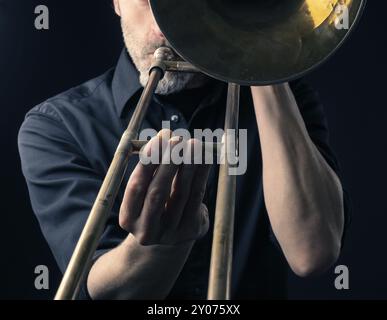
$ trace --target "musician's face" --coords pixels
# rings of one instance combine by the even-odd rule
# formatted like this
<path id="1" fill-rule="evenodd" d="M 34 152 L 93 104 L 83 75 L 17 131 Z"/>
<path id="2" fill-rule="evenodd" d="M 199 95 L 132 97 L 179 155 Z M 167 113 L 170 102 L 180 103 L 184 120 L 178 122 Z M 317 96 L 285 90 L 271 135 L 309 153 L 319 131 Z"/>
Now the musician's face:
<path id="1" fill-rule="evenodd" d="M 156 23 L 151 11 L 148 0 L 114 0 L 115 11 L 121 18 L 121 24 L 126 47 L 140 73 L 140 82 L 144 87 L 148 79 L 148 71 L 152 61 L 154 51 L 161 46 L 167 46 L 168 42 Z M 199 80 L 197 75 L 180 73 L 171 73 L 167 72 L 164 77 L 160 82 L 156 92 L 160 94 L 168 94 L 180 91 L 185 88 L 201 85 L 201 81 L 202 75 Z"/>

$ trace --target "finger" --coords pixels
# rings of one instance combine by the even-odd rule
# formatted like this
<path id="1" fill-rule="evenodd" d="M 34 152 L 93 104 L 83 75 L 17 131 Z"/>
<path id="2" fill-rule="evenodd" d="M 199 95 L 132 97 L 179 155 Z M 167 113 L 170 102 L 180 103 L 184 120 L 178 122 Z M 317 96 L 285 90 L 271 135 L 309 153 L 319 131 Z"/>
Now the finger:
<path id="1" fill-rule="evenodd" d="M 191 192 L 191 186 L 193 178 L 195 174 L 195 166 L 191 160 L 189 163 L 185 163 L 179 167 L 178 171 L 174 178 L 169 199 L 168 198 L 165 211 L 163 214 L 162 219 L 162 223 L 164 227 L 168 229 L 173 230 L 177 228 L 181 219 L 181 217 Z M 186 142 L 183 150 L 185 150 L 189 147 L 190 143 Z"/>
<path id="2" fill-rule="evenodd" d="M 191 159 L 197 163 L 199 163 L 195 165 L 195 173 L 194 177 L 192 181 L 190 196 L 188 201 L 188 205 L 190 204 L 197 203 L 198 207 L 202 203 L 206 188 L 209 172 L 211 168 L 211 164 L 206 164 L 203 157 L 202 152 L 202 142 L 196 139 L 191 139 L 190 141 L 191 153 L 192 151 Z"/>
<path id="3" fill-rule="evenodd" d="M 211 167 L 211 165 L 206 164 L 202 164 L 200 165 L 196 165 L 195 175 L 193 180 L 192 182 L 191 191 L 187 204 L 187 206 L 191 206 L 196 203 L 196 207 L 200 206 L 203 200 L 206 188 L 208 177 Z"/>
<path id="4" fill-rule="evenodd" d="M 200 207 L 202 204 L 205 193 L 209 173 L 211 168 L 211 164 L 201 164 L 196 166 L 195 173 L 191 186 L 191 191 L 188 199 L 181 219 L 180 226 L 187 225 L 194 223 L 200 223 L 202 218 L 199 212 Z"/>
<path id="5" fill-rule="evenodd" d="M 174 146 L 181 142 L 180 137 L 172 137 L 168 142 L 168 146 L 163 154 L 162 161 L 153 177 L 152 181 L 149 186 L 144 202 L 143 208 L 141 212 L 141 218 L 142 227 L 146 232 L 146 241 L 152 241 L 155 237 L 157 238 L 161 229 L 160 221 L 161 215 L 164 211 L 167 200 L 170 196 L 171 186 L 179 166 L 173 163 L 169 157 Z"/>
<path id="6" fill-rule="evenodd" d="M 123 200 L 121 204 L 119 219 L 120 226 L 127 231 L 132 231 L 133 224 L 141 213 L 145 197 L 151 181 L 161 159 L 161 151 L 163 144 L 163 137 L 168 136 L 169 132 L 165 131 L 161 131 L 158 135 L 152 138 L 145 146 L 141 152 L 148 158 L 154 160 L 145 165 L 141 160 L 134 169 L 130 177 L 126 187 Z M 159 160 L 155 162 L 155 158 Z"/>

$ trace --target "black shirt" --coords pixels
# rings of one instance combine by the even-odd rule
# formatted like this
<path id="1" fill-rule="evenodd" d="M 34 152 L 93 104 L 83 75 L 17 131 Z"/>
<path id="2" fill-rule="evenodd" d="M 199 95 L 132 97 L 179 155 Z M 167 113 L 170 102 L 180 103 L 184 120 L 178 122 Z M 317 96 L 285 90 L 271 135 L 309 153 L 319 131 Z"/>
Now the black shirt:
<path id="1" fill-rule="evenodd" d="M 124 50 L 116 68 L 110 70 L 101 76 L 50 99 L 33 108 L 28 112 L 20 130 L 18 140 L 23 172 L 26 178 L 33 210 L 37 217 L 44 235 L 62 272 L 64 272 L 111 161 L 119 140 L 129 121 L 142 90 L 138 80 L 138 73 Z M 246 174 L 237 177 L 237 185 L 234 254 L 232 274 L 232 298 L 286 298 L 287 264 L 270 228 L 262 191 L 262 164 L 259 138 L 250 90 L 246 87 L 241 87 L 239 127 L 248 130 L 248 164 Z M 162 121 L 171 120 L 171 129 L 186 128 L 192 132 L 194 128 L 203 129 L 223 128 L 227 88 L 225 83 L 213 80 L 206 86 L 207 90 L 196 90 L 198 104 L 193 112 L 183 112 L 185 103 L 184 95 L 170 99 L 154 96 L 142 127 L 160 130 Z M 203 239 L 197 241 L 186 264 L 168 298 L 206 298 L 212 234 L 212 226 Z M 290 84 L 310 136 L 313 141 L 334 171 L 338 173 L 338 165 L 328 142 L 328 134 L 323 109 L 314 92 L 301 81 L 295 81 Z M 138 156 L 132 156 L 129 162 L 128 169 L 96 253 L 95 258 L 116 246 L 128 235 L 118 226 L 118 214 L 127 180 L 138 161 Z M 211 222 L 214 214 L 217 183 L 218 166 L 214 165 L 211 171 L 204 201 L 209 209 Z M 81 297 L 86 297 L 83 290 Z"/>

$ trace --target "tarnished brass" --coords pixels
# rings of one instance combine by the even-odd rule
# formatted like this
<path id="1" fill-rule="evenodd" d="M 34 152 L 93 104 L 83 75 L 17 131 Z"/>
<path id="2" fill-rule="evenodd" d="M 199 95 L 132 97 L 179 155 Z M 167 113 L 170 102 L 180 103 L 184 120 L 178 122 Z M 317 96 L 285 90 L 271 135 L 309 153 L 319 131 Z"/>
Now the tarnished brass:
<path id="1" fill-rule="evenodd" d="M 204 73 L 220 80 L 246 85 L 265 85 L 288 81 L 301 76 L 315 68 L 331 55 L 340 46 L 356 24 L 365 4 L 365 0 L 160 0 L 150 0 L 153 13 L 160 28 L 177 53 Z M 346 17 L 343 7 L 348 9 L 348 29 L 343 28 Z"/>

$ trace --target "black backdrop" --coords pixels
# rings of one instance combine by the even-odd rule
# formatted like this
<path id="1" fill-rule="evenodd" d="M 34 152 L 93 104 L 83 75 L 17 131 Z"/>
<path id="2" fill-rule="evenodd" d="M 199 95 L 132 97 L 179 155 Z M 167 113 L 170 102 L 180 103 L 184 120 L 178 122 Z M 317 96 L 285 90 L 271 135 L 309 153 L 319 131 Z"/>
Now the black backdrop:
<path id="1" fill-rule="evenodd" d="M 0 0 L 0 92 L 1 120 L 0 186 L 1 190 L 0 225 L 0 299 L 41 299 L 52 298 L 61 277 L 30 208 L 27 190 L 21 173 L 17 148 L 17 133 L 25 113 L 36 104 L 51 96 L 100 74 L 115 64 L 122 46 L 119 21 L 115 15 L 109 0 L 58 1 Z M 335 275 L 333 269 L 322 277 L 305 280 L 289 275 L 290 282 L 289 293 L 291 298 L 320 299 L 387 298 L 387 261 L 385 245 L 387 241 L 387 209 L 385 191 L 387 152 L 387 118 L 385 81 L 387 52 L 384 27 L 387 5 L 385 1 L 370 0 L 362 20 L 353 36 L 327 64 L 307 77 L 320 93 L 325 106 L 331 130 L 331 142 L 341 163 L 344 183 L 351 195 L 354 207 L 353 220 L 339 264 L 346 264 L 349 269 L 349 290 L 337 291 L 334 286 Z M 34 8 L 41 3 L 47 5 L 50 11 L 50 29 L 39 31 L 34 28 Z M 35 290 L 34 285 L 34 267 L 43 264 L 50 268 L 50 290 Z"/>

